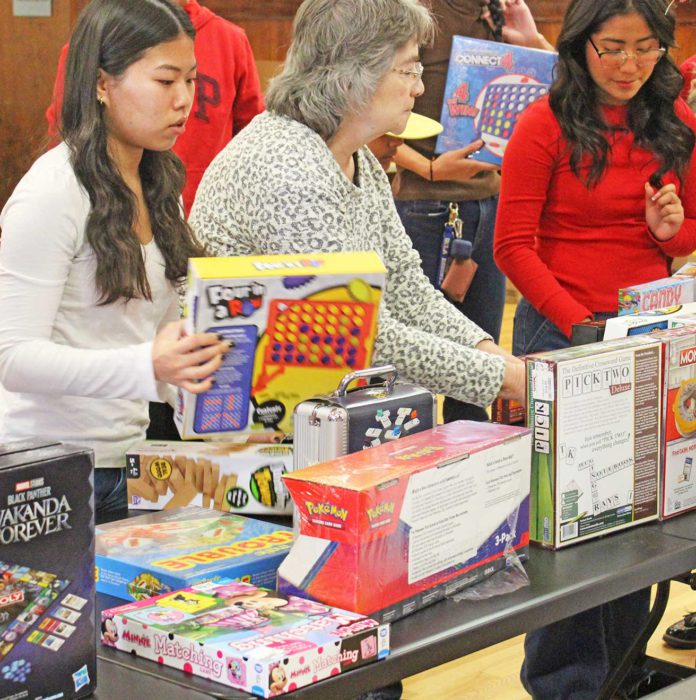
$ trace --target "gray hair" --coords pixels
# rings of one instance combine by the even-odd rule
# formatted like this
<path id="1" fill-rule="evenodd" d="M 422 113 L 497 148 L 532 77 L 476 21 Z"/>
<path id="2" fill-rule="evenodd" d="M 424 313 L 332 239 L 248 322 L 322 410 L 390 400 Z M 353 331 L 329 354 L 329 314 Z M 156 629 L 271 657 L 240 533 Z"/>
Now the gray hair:
<path id="1" fill-rule="evenodd" d="M 266 106 L 271 111 L 303 123 L 328 140 L 335 132 L 348 112 L 358 112 L 367 105 L 375 92 L 379 81 L 390 68 L 396 52 L 414 38 L 419 45 L 431 43 L 434 32 L 434 21 L 428 9 L 418 0 L 304 0 L 295 17 L 292 40 L 282 72 L 271 81 L 266 97 Z"/>

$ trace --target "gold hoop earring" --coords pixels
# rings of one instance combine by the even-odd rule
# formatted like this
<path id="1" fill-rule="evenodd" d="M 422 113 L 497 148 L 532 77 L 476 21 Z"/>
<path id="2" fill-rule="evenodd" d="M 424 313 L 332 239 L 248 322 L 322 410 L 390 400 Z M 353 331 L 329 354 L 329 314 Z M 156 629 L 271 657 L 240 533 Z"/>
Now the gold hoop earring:
<path id="1" fill-rule="evenodd" d="M 97 98 L 97 101 L 100 106 L 100 107 L 104 107 L 105 103 L 103 97 L 101 97 L 101 96 Z"/>

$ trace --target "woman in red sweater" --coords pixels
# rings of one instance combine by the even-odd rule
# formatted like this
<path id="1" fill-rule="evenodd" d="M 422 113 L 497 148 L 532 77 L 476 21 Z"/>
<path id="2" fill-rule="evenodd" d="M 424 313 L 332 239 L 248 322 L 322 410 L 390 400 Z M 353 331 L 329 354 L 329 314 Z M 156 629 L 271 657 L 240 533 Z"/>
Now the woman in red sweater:
<path id="1" fill-rule="evenodd" d="M 514 322 L 513 353 L 517 355 L 568 346 L 572 323 L 617 314 L 619 287 L 651 281 L 670 275 L 670 259 L 696 250 L 696 169 L 691 166 L 696 118 L 678 96 L 684 80 L 668 53 L 674 45 L 674 20 L 664 0 L 571 0 L 558 40 L 559 64 L 548 98 L 537 101 L 525 111 L 511 138 L 504 157 L 494 249 L 497 264 L 523 295 Z M 649 603 L 649 591 L 636 593 L 527 635 L 523 682 L 534 698 L 584 700 L 596 697 L 605 679 L 645 621 Z"/>

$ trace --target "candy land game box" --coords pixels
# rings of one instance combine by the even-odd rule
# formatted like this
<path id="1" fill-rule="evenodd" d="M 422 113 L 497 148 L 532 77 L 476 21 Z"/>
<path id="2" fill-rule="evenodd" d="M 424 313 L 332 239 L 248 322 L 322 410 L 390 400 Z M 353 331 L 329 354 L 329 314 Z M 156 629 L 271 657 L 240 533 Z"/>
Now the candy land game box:
<path id="1" fill-rule="evenodd" d="M 0 445 L 0 699 L 5 700 L 23 698 L 77 698 L 90 695 L 96 686 L 94 567 L 93 458 L 91 450 L 68 445 L 28 440 Z"/>
<path id="2" fill-rule="evenodd" d="M 300 533 L 278 571 L 278 588 L 284 593 L 295 594 L 387 621 L 395 620 L 481 579 L 506 566 L 506 556 L 514 552 L 521 558 L 526 557 L 529 538 L 529 501 L 531 432 L 528 428 L 466 421 L 457 421 L 284 475 L 296 507 Z"/>
<path id="3" fill-rule="evenodd" d="M 223 258 L 194 258 L 189 261 L 188 287 L 184 314 L 189 332 L 214 332 L 232 344 L 215 376 L 215 386 L 196 396 L 180 389 L 174 418 L 182 438 L 227 438 L 233 435 L 253 432 L 292 433 L 292 412 L 298 403 L 312 396 L 330 393 L 347 372 L 370 366 L 376 333 L 379 307 L 386 273 L 383 263 L 375 252 L 353 252 L 304 255 L 247 256 Z"/>
<path id="4" fill-rule="evenodd" d="M 102 612 L 102 643 L 262 697 L 276 696 L 386 657 L 389 652 L 389 626 L 360 615 L 292 596 L 286 596 L 268 589 L 229 580 L 205 582 L 168 594 Z"/>
<path id="5" fill-rule="evenodd" d="M 240 579 L 258 585 L 274 585 L 277 567 L 289 550 L 293 537 L 291 528 L 193 506 L 156 512 L 97 526 L 96 569 L 96 591 L 127 600 L 138 600 L 185 587 L 202 580 L 222 577 Z"/>
<path id="6" fill-rule="evenodd" d="M 484 147 L 472 157 L 479 161 L 500 164 L 507 144 L 520 115 L 529 104 L 548 93 L 557 56 L 554 52 L 515 46 L 509 44 L 470 38 L 455 35 L 453 39 L 440 122 L 444 129 L 437 139 L 436 152 L 441 153 L 463 147 L 478 139 L 484 140 Z"/>

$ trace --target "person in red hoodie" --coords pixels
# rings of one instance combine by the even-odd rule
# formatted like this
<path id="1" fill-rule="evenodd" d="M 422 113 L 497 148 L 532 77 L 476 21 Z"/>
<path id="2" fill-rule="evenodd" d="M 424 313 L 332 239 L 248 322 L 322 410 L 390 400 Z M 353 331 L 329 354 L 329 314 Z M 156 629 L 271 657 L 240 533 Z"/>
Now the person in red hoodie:
<path id="1" fill-rule="evenodd" d="M 186 169 L 186 180 L 183 193 L 184 208 L 187 216 L 192 205 L 197 187 L 207 166 L 222 148 L 264 108 L 258 73 L 249 42 L 243 29 L 215 14 L 196 0 L 173 0 L 183 7 L 196 31 L 194 48 L 198 66 L 196 91 L 193 108 L 186 125 L 186 130 L 178 139 L 173 149 L 183 162 Z M 62 102 L 65 65 L 68 49 L 67 43 L 61 51 L 52 99 L 46 113 L 51 142 L 60 141 L 59 123 L 60 107 Z"/>
<path id="2" fill-rule="evenodd" d="M 504 155 L 494 246 L 495 261 L 523 296 L 516 311 L 513 332 L 513 354 L 518 355 L 568 347 L 573 323 L 617 314 L 620 287 L 652 281 L 670 275 L 670 259 L 696 250 L 696 170 L 693 165 L 696 119 L 679 95 L 684 80 L 668 52 L 674 45 L 675 19 L 664 0 L 570 0 L 559 37 L 557 73 L 548 95 L 529 106 L 520 118 Z M 530 695 L 545 700 L 590 700 L 597 697 L 610 672 L 644 626 L 649 607 L 649 590 L 641 590 L 527 634 L 522 680 Z"/>

